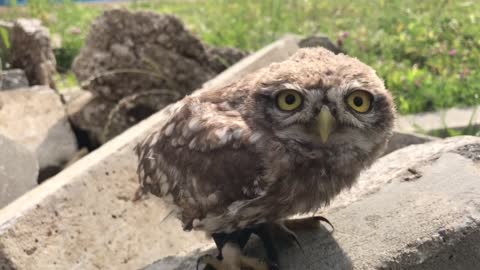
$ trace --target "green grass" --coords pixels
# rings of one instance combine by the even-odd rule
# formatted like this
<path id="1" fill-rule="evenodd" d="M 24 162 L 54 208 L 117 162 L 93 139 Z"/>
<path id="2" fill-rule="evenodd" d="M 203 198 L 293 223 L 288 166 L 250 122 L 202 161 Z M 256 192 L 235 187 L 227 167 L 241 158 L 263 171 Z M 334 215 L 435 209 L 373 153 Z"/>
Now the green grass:
<path id="1" fill-rule="evenodd" d="M 172 1 L 133 1 L 124 5 L 133 10 L 147 10 L 172 13 L 182 18 L 190 29 L 206 42 L 215 45 L 236 47 L 249 50 L 256 50 L 280 37 L 287 32 L 305 35 L 325 33 L 335 41 L 339 40 L 347 52 L 375 68 L 394 94 L 400 113 L 413 113 L 455 106 L 480 104 L 480 72 L 478 68 L 480 61 L 480 1 L 408 0 L 326 0 L 322 1 L 306 0 L 301 1 L 287 0 L 283 1 L 271 0 L 256 1 L 248 0 L 204 0 Z M 106 7 L 99 5 L 79 5 L 68 2 L 62 5 L 53 5 L 47 0 L 31 0 L 31 5 L 26 9 L 17 8 L 9 16 L 14 17 L 22 13 L 42 19 L 53 33 L 62 35 L 63 47 L 56 52 L 60 70 L 67 71 L 72 60 L 81 47 L 90 23 Z"/>

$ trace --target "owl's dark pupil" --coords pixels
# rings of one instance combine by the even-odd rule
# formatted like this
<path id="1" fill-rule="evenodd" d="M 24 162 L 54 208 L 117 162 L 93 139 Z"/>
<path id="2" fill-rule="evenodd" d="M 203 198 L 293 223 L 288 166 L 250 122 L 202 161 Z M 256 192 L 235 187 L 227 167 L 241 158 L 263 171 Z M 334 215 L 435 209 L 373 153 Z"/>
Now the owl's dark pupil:
<path id="1" fill-rule="evenodd" d="M 295 103 L 296 99 L 294 95 L 290 94 L 285 97 L 285 102 L 289 105 L 291 105 Z"/>
<path id="2" fill-rule="evenodd" d="M 363 99 L 360 97 L 355 97 L 353 101 L 354 105 L 358 107 L 359 107 L 363 105 Z"/>

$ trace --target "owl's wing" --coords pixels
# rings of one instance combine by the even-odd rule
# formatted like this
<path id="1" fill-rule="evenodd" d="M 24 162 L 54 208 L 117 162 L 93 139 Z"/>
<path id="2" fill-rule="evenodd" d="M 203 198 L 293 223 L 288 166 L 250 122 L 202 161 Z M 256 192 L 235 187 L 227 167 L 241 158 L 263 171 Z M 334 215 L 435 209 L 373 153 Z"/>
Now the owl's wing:
<path id="1" fill-rule="evenodd" d="M 201 219 L 208 214 L 223 214 L 233 202 L 252 199 L 260 195 L 264 187 L 259 179 L 263 172 L 262 163 L 254 149 L 254 145 L 260 138 L 262 134 L 252 132 L 239 113 L 221 104 L 201 103 L 193 99 L 185 99 L 171 108 L 172 116 L 161 129 L 148 136 L 137 148 L 139 159 L 138 173 L 143 191 L 152 193 L 158 196 L 164 196 L 172 200 L 182 210 L 184 223 L 188 223 L 194 219 Z"/>

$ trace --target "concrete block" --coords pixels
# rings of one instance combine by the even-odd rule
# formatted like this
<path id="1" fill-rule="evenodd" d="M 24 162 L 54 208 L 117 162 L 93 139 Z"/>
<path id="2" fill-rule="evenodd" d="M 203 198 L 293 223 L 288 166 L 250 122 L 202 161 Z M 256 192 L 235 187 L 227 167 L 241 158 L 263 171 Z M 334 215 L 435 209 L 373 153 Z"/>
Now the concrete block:
<path id="1" fill-rule="evenodd" d="M 11 70 L 6 70 L 0 71 L 0 90 L 9 90 L 28 87 L 29 83 L 26 76 L 24 71 L 20 69 L 15 69 Z"/>
<path id="2" fill-rule="evenodd" d="M 0 134 L 0 209 L 37 185 L 37 180 L 39 169 L 38 163 L 35 156 L 28 149 L 13 141 L 8 139 Z"/>
<path id="3" fill-rule="evenodd" d="M 159 113 L 137 125 L 72 165 L 57 175 L 18 199 L 0 211 L 0 269 L 138 269 L 147 265 L 158 258 L 187 251 L 196 246 L 206 245 L 204 234 L 183 232 L 179 221 L 169 216 L 170 210 L 164 206 L 161 200 L 153 197 L 133 203 L 132 198 L 138 186 L 136 171 L 136 157 L 132 149 L 142 137 L 161 125 L 165 120 L 165 113 Z"/>
<path id="4" fill-rule="evenodd" d="M 0 133 L 13 140 L 23 145 L 35 154 L 38 160 L 41 170 L 48 168 L 56 167 L 60 168 L 77 152 L 77 144 L 75 136 L 68 121 L 65 110 L 58 94 L 54 91 L 44 86 L 34 87 L 0 92 Z"/>
<path id="5" fill-rule="evenodd" d="M 273 43 L 263 48 L 255 53 L 244 58 L 225 71 L 221 73 L 213 79 L 207 82 L 203 86 L 203 88 L 213 88 L 222 86 L 238 79 L 245 75 L 267 66 L 272 63 L 283 61 L 296 52 L 299 48 L 298 44 L 301 39 L 301 37 L 294 35 L 285 35 L 284 37 Z"/>
<path id="6" fill-rule="evenodd" d="M 334 232 L 322 226 L 318 230 L 298 232 L 305 254 L 296 246 L 280 245 L 280 269 L 284 270 L 303 269 L 307 270 L 320 269 L 440 269 L 476 269 L 480 263 L 480 154 L 480 137 L 457 137 L 424 144 L 406 147 L 382 158 L 363 174 L 356 187 L 338 197 L 328 209 L 323 210 L 321 214 L 329 219 L 335 226 Z M 194 269 L 196 259 L 203 251 L 196 250 L 188 255 L 171 256 L 163 259 L 145 268 L 149 270 L 187 270 Z M 247 253 L 259 254 L 259 243 L 254 241 L 247 248 Z"/>
<path id="7" fill-rule="evenodd" d="M 416 132 L 423 131 L 423 132 L 448 128 L 457 129 L 466 127 L 470 125 L 476 126 L 480 126 L 480 105 L 475 107 L 463 108 L 452 108 L 435 112 L 406 115 L 399 117 L 397 122 L 396 129 L 401 132 Z"/>

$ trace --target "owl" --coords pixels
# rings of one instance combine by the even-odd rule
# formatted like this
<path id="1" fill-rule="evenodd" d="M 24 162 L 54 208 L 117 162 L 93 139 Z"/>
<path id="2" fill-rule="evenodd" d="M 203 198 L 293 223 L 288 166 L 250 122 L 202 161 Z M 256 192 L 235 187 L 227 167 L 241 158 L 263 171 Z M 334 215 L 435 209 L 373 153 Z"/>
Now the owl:
<path id="1" fill-rule="evenodd" d="M 284 223 L 292 215 L 312 212 L 327 205 L 339 192 L 352 186 L 362 170 L 370 166 L 381 153 L 392 134 L 396 110 L 391 95 L 373 69 L 354 58 L 342 54 L 336 55 L 322 48 L 303 48 L 285 61 L 273 64 L 222 87 L 197 91 L 167 108 L 168 120 L 136 147 L 139 160 L 138 170 L 141 193 L 151 193 L 172 204 L 184 230 L 201 230 L 212 236 L 220 254 L 216 257 L 204 255 L 198 260 L 208 266 L 204 269 L 238 269 L 249 267 L 256 270 L 275 269 L 277 253 L 267 250 L 268 259 L 264 261 L 243 255 L 242 248 L 252 233 L 259 235 L 267 249 L 272 249 L 271 240 L 265 231 L 273 225 L 277 225 L 290 235 L 295 236 Z"/>

